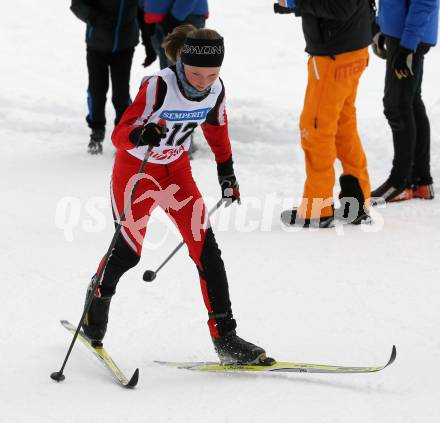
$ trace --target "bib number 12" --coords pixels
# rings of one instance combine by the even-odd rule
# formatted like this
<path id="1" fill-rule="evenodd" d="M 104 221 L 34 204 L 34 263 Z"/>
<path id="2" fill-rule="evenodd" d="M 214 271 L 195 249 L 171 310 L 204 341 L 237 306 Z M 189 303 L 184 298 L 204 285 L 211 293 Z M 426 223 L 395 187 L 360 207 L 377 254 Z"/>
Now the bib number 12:
<path id="1" fill-rule="evenodd" d="M 167 146 L 179 146 L 183 144 L 187 139 L 194 131 L 199 124 L 192 122 L 185 124 L 181 123 L 177 123 L 172 127 L 171 132 L 166 143 Z"/>

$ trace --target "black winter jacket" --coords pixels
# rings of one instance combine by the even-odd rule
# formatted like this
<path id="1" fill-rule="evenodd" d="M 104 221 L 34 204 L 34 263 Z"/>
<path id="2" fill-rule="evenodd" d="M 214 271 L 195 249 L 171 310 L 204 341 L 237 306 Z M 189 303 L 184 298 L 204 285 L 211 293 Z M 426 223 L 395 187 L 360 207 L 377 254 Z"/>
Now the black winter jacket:
<path id="1" fill-rule="evenodd" d="M 370 0 L 296 0 L 295 14 L 302 17 L 303 29 L 306 41 L 306 50 L 309 54 L 319 56 L 331 56 L 360 49 L 368 46 L 371 42 L 371 13 Z"/>
<path id="2" fill-rule="evenodd" d="M 86 35 L 86 44 L 92 49 L 104 52 L 113 52 L 130 49 L 138 44 L 139 34 L 139 29 L 137 20 L 138 4 L 138 0 L 71 0 L 71 10 L 78 18 L 87 24 Z"/>

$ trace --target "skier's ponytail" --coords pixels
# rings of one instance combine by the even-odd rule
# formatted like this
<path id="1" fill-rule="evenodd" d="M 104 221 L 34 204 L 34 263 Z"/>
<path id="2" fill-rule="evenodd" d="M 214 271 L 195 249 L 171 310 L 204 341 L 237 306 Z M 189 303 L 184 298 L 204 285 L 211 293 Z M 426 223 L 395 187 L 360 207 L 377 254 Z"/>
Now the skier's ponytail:
<path id="1" fill-rule="evenodd" d="M 222 40 L 221 35 L 215 30 L 203 28 L 199 29 L 196 28 L 192 25 L 186 24 L 176 27 L 171 33 L 167 35 L 162 45 L 165 51 L 166 56 L 171 62 L 176 63 L 181 54 L 181 52 L 187 38 L 199 40 Z"/>

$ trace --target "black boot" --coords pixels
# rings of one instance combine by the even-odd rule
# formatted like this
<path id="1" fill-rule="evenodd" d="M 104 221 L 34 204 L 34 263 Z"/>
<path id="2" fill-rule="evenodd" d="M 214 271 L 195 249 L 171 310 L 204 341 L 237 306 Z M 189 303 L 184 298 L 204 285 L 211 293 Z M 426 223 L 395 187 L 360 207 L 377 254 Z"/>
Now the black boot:
<path id="1" fill-rule="evenodd" d="M 392 202 L 408 200 L 412 198 L 409 188 L 408 190 L 405 185 L 401 185 L 397 186 L 392 184 L 389 179 L 380 186 L 375 190 L 371 192 L 371 203 L 374 207 L 374 205 Z"/>
<path id="2" fill-rule="evenodd" d="M 346 223 L 350 223 L 356 225 L 363 223 L 371 223 L 372 221 L 368 211 L 365 210 L 365 198 L 359 183 L 358 179 L 351 175 L 344 175 L 340 177 L 340 182 L 341 190 L 339 195 L 339 199 L 345 199 L 340 208 L 335 211 L 336 217 Z"/>
<path id="3" fill-rule="evenodd" d="M 330 228 L 334 227 L 334 216 L 322 217 L 318 219 L 312 219 L 304 218 L 297 216 L 297 207 L 292 209 L 284 210 L 281 214 L 281 221 L 287 226 L 297 226 L 306 228 L 310 227 L 323 228 Z"/>
<path id="4" fill-rule="evenodd" d="M 102 154 L 103 149 L 102 145 L 104 140 L 105 134 L 105 129 L 92 129 L 92 133 L 90 135 L 90 140 L 88 146 L 88 152 L 93 155 Z"/>
<path id="5" fill-rule="evenodd" d="M 264 349 L 246 341 L 236 335 L 236 331 L 233 331 L 219 338 L 212 338 L 216 352 L 222 364 L 236 364 L 249 365 L 253 364 L 268 365 L 272 364 L 276 361 L 267 357 Z"/>
<path id="6" fill-rule="evenodd" d="M 96 347 L 102 346 L 102 341 L 105 335 L 107 327 L 109 310 L 111 299 L 113 297 L 98 297 L 94 295 L 92 302 L 88 311 L 85 316 L 82 327 L 85 334 L 90 340 L 93 346 Z M 91 290 L 89 286 L 86 298 L 86 304 L 91 294 Z"/>

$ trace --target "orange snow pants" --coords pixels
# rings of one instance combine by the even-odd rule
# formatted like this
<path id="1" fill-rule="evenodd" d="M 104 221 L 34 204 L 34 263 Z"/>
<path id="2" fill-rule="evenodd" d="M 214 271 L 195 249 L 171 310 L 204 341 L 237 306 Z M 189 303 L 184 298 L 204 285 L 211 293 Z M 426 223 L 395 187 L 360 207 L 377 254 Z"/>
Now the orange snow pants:
<path id="1" fill-rule="evenodd" d="M 324 56 L 315 56 L 310 58 L 308 64 L 308 82 L 303 111 L 300 118 L 301 144 L 305 154 L 306 176 L 303 199 L 298 211 L 298 215 L 305 218 L 315 218 L 331 216 L 333 212 L 332 208 L 335 179 L 334 163 L 337 157 L 341 162 L 343 169 L 343 175 L 351 175 L 357 178 L 365 198 L 370 198 L 370 185 L 366 159 L 357 130 L 357 126 L 355 102 L 359 80 L 368 63 L 368 48 L 341 54 L 332 57 Z"/>

